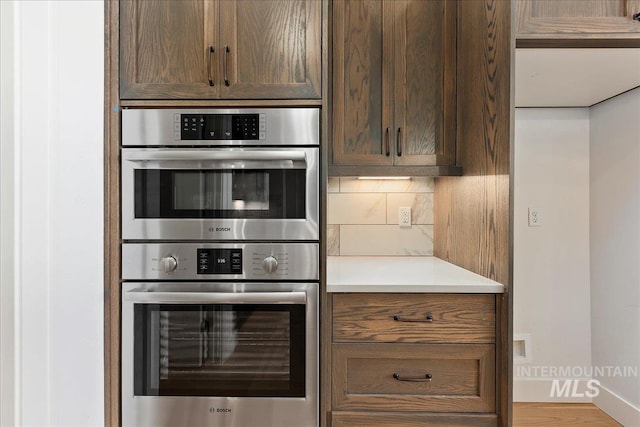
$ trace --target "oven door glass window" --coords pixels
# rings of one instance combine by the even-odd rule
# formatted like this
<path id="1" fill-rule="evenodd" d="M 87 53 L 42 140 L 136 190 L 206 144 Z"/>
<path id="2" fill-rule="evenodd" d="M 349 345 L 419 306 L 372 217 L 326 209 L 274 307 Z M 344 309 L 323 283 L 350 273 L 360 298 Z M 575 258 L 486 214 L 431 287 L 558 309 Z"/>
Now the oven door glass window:
<path id="1" fill-rule="evenodd" d="M 247 304 L 201 305 L 177 304 L 134 304 L 134 395 L 139 396 L 184 396 L 305 397 L 305 308 L 304 304 L 252 305 Z"/>
<path id="2" fill-rule="evenodd" d="M 166 169 L 135 169 L 134 174 L 135 190 L 135 218 L 224 218 L 247 219 L 253 218 L 266 219 L 304 219 L 305 215 L 306 170 L 302 169 L 211 170 Z"/>

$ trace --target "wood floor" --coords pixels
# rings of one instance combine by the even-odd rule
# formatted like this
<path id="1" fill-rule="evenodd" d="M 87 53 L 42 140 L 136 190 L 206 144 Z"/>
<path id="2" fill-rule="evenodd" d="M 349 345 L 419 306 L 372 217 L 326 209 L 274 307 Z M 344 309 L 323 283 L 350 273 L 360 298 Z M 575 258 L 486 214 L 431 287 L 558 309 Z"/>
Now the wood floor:
<path id="1" fill-rule="evenodd" d="M 549 427 L 554 426 L 611 427 L 622 426 L 593 404 L 561 404 L 539 403 L 514 403 L 513 412 L 513 427 L 527 427 L 542 426 Z"/>

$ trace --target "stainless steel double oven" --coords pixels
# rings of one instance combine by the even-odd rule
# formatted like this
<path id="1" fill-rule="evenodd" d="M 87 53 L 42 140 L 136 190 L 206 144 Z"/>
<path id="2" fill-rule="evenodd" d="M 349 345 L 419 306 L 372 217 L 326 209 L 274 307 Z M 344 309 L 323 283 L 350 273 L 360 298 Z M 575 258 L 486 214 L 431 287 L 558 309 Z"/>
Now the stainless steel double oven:
<path id="1" fill-rule="evenodd" d="M 261 109 L 126 109 L 122 115 L 122 387 L 122 425 L 127 426 L 296 427 L 317 426 L 319 414 L 318 375 L 319 185 L 319 109 L 309 108 L 267 108 Z"/>

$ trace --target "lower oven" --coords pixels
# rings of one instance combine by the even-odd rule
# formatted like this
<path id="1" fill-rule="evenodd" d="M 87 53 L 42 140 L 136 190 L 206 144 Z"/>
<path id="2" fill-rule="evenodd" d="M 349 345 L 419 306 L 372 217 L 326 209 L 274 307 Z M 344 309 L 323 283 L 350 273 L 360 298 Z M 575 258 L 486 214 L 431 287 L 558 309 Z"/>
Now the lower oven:
<path id="1" fill-rule="evenodd" d="M 317 264 L 318 245 L 314 243 L 274 244 L 263 243 L 148 244 L 123 244 L 123 278 L 130 278 L 122 284 L 122 425 L 126 426 L 295 427 L 317 426 L 319 414 L 318 378 L 318 297 Z"/>

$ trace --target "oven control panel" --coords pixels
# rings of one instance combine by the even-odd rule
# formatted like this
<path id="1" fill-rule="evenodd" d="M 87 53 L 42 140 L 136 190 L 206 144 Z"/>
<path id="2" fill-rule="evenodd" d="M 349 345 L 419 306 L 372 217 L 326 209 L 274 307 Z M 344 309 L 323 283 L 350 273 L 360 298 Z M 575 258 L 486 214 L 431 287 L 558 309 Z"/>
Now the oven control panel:
<path id="1" fill-rule="evenodd" d="M 204 248 L 197 248 L 197 274 L 243 274 L 242 249 Z"/>
<path id="2" fill-rule="evenodd" d="M 187 146 L 191 147 L 204 146 L 318 146 L 320 138 L 320 109 L 316 107 L 305 107 L 287 108 L 275 107 L 253 108 L 145 108 L 125 107 L 122 111 L 121 131 L 123 147 L 142 147 L 146 146 L 163 147 Z"/>
<path id="3" fill-rule="evenodd" d="M 179 134 L 176 130 L 176 138 L 183 141 L 228 140 L 266 140 L 266 114 L 181 114 L 176 113 L 174 116 L 175 129 L 179 128 Z"/>
<path id="4" fill-rule="evenodd" d="M 122 245 L 122 276 L 124 280 L 268 280 L 319 280 L 319 245 L 315 243 L 248 243 L 244 244 L 228 243 L 126 243 Z"/>

